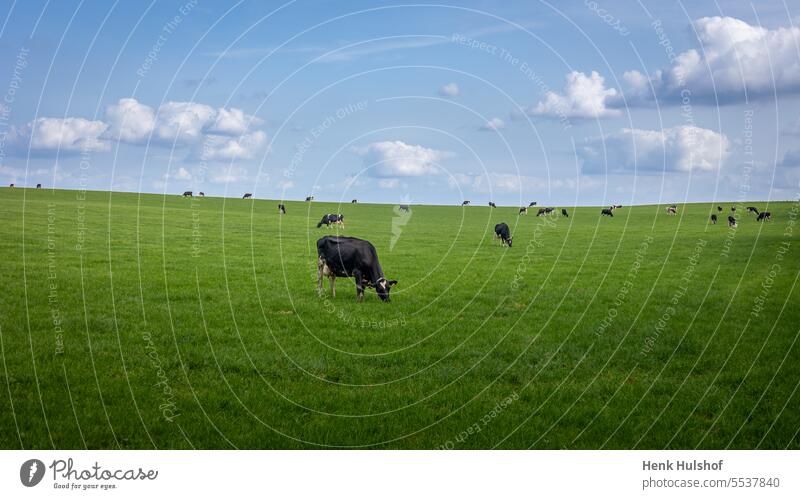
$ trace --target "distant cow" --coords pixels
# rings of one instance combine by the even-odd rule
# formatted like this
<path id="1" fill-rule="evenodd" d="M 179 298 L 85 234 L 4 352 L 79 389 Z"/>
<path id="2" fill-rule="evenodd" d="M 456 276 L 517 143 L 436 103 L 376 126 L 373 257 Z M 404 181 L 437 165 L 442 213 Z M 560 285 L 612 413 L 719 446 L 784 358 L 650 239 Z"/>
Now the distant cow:
<path id="1" fill-rule="evenodd" d="M 624 207 L 621 205 L 612 205 L 612 208 L 616 209 Z"/>
<path id="2" fill-rule="evenodd" d="M 771 213 L 766 211 L 760 213 L 757 218 L 757 222 L 758 221 L 768 220 L 767 221 L 771 220 Z"/>
<path id="3" fill-rule="evenodd" d="M 613 217 L 613 211 L 609 208 L 605 208 L 607 209 L 602 209 L 601 214 L 601 216 L 608 216 Z"/>
<path id="4" fill-rule="evenodd" d="M 510 233 L 509 226 L 505 223 L 500 223 L 495 226 L 495 239 L 501 239 L 501 245 L 506 245 L 511 248 L 512 244 L 512 239 Z"/>
<path id="5" fill-rule="evenodd" d="M 527 207 L 521 207 L 519 210 L 519 214 L 527 214 L 528 210 Z"/>
<path id="6" fill-rule="evenodd" d="M 569 215 L 566 209 L 562 209 L 561 212 L 562 216 L 569 217 Z"/>
<path id="7" fill-rule="evenodd" d="M 736 219 L 732 216 L 728 216 L 728 223 L 729 227 L 737 227 L 737 223 Z"/>
<path id="8" fill-rule="evenodd" d="M 722 206 L 717 206 L 717 208 L 718 212 L 722 212 L 723 210 Z"/>
<path id="9" fill-rule="evenodd" d="M 335 277 L 351 277 L 355 280 L 357 296 L 357 301 L 363 301 L 365 287 L 374 287 L 381 300 L 388 302 L 391 287 L 397 284 L 397 280 L 386 280 L 380 265 L 375 247 L 368 241 L 350 237 L 324 236 L 317 241 L 318 255 L 318 292 L 321 297 L 323 292 L 322 281 L 324 276 L 330 278 L 331 294 L 335 299 Z"/>
<path id="10" fill-rule="evenodd" d="M 735 206 L 731 206 L 731 212 L 735 212 L 736 211 L 736 207 Z"/>
<path id="11" fill-rule="evenodd" d="M 12 182 L 9 187 L 14 188 L 15 186 L 14 182 L 13 184 Z"/>
<path id="12" fill-rule="evenodd" d="M 245 193 L 242 199 L 251 199 L 252 197 L 252 193 Z"/>
<path id="13" fill-rule="evenodd" d="M 746 209 L 748 213 L 754 213 L 758 215 L 759 213 L 756 207 L 749 206 L 751 207 L 747 207 Z"/>
<path id="14" fill-rule="evenodd" d="M 489 204 L 488 202 L 489 207 L 493 208 L 497 208 L 496 207 L 495 203 L 490 201 Z"/>
<path id="15" fill-rule="evenodd" d="M 186 191 L 181 195 L 184 197 L 191 197 L 193 196 L 193 192 L 191 191 Z"/>
<path id="16" fill-rule="evenodd" d="M 314 200 L 314 196 L 309 196 L 304 199 L 306 200 L 304 201 L 309 202 Z"/>
<path id="17" fill-rule="evenodd" d="M 717 216 L 716 214 L 712 214 L 710 218 L 712 224 L 716 224 L 717 222 Z"/>
<path id="18" fill-rule="evenodd" d="M 668 206 L 670 207 L 666 207 L 666 212 L 669 214 L 675 215 L 677 211 L 675 206 Z"/>
<path id="19" fill-rule="evenodd" d="M 532 201 L 532 203 L 531 201 L 528 207 L 532 207 L 537 205 L 537 202 L 536 201 Z"/>
<path id="20" fill-rule="evenodd" d="M 37 190 L 38 189 L 42 188 L 42 184 L 40 183 L 39 182 L 36 186 Z"/>
<path id="21" fill-rule="evenodd" d="M 204 192 L 200 191 L 198 195 L 201 197 L 204 197 L 205 196 Z"/>
<path id="22" fill-rule="evenodd" d="M 351 202 L 351 204 L 356 204 L 358 202 L 357 199 L 353 199 Z"/>
<path id="23" fill-rule="evenodd" d="M 282 204 L 278 204 L 278 210 L 280 214 L 286 214 L 286 210 L 284 204 L 280 203 Z"/>
<path id="24" fill-rule="evenodd" d="M 470 201 L 468 200 L 466 200 L 462 202 L 462 206 L 465 206 L 470 205 Z"/>
<path id="25" fill-rule="evenodd" d="M 317 228 L 320 228 L 323 224 L 329 227 L 332 224 L 336 224 L 340 225 L 344 228 L 343 215 L 341 214 L 325 214 L 317 225 Z"/>
<path id="26" fill-rule="evenodd" d="M 410 212 L 410 206 L 407 204 L 400 204 L 399 207 L 399 211 L 406 212 Z"/>
<path id="27" fill-rule="evenodd" d="M 544 215 L 548 213 L 547 208 L 539 208 L 536 217 Z"/>

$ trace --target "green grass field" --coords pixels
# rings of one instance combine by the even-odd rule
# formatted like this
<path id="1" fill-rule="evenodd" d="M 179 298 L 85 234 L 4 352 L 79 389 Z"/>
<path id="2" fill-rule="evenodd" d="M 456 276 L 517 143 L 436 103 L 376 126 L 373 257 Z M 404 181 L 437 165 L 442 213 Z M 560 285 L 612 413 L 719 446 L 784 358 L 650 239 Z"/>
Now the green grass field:
<path id="1" fill-rule="evenodd" d="M 739 229 L 727 228 L 728 203 L 717 226 L 707 225 L 710 204 L 680 205 L 677 217 L 665 214 L 663 206 L 623 207 L 611 218 L 599 217 L 599 208 L 569 208 L 571 217 L 518 216 L 516 208 L 414 206 L 391 251 L 393 206 L 287 202 L 288 215 L 279 216 L 274 201 L 89 192 L 37 190 L 0 189 L 2 294 L 0 300 L 0 448 L 301 448 L 336 447 L 423 448 L 800 448 L 800 348 L 799 227 L 791 224 L 800 209 L 797 203 L 770 203 L 773 221 L 762 223 L 738 210 Z M 316 294 L 316 239 L 338 230 L 314 227 L 325 212 L 344 212 L 347 227 L 337 232 L 370 240 L 377 248 L 386 277 L 400 280 L 386 305 L 370 289 L 363 304 L 356 303 L 352 280 L 338 279 L 336 299 Z M 494 224 L 502 220 L 512 227 L 514 247 L 503 248 L 492 238 Z"/>

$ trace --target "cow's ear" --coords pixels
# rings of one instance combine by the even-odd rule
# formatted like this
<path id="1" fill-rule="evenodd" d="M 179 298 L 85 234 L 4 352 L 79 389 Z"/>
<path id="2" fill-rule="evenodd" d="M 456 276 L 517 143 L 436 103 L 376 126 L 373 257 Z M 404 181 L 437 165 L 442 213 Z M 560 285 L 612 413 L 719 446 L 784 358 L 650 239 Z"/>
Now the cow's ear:
<path id="1" fill-rule="evenodd" d="M 396 280 L 391 280 L 386 283 L 390 286 L 396 285 L 399 282 Z"/>

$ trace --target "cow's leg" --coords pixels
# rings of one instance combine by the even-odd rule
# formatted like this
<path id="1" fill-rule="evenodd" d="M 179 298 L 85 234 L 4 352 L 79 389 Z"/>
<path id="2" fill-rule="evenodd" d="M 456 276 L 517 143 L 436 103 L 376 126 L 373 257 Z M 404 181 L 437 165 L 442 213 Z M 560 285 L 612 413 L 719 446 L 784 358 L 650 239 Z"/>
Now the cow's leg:
<path id="1" fill-rule="evenodd" d="M 357 302 L 362 302 L 364 295 L 364 288 L 362 282 L 362 275 L 360 271 L 356 270 L 352 273 L 355 280 L 357 297 Z"/>
<path id="2" fill-rule="evenodd" d="M 330 283 L 332 298 L 335 298 L 335 280 L 336 276 L 332 274 L 328 277 L 330 278 Z"/>
<path id="3" fill-rule="evenodd" d="M 318 259 L 318 295 L 322 297 L 323 291 L 323 284 L 322 286 L 324 268 L 325 264 L 324 259 L 320 256 Z"/>

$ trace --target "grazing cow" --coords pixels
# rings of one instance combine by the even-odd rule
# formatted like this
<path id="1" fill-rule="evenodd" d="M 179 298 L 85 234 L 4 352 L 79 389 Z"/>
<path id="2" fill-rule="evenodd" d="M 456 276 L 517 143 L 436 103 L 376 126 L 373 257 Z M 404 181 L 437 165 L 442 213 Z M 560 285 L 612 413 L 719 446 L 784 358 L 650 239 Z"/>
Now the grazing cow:
<path id="1" fill-rule="evenodd" d="M 285 205 L 281 203 L 279 204 L 278 205 L 278 210 L 280 214 L 286 214 L 286 212 Z"/>
<path id="2" fill-rule="evenodd" d="M 500 223 L 495 226 L 495 233 L 494 237 L 501 240 L 501 246 L 506 245 L 511 248 L 512 244 L 512 239 L 508 225 L 505 223 Z"/>
<path id="3" fill-rule="evenodd" d="M 242 199 L 252 199 L 252 193 L 245 193 Z"/>
<path id="4" fill-rule="evenodd" d="M 528 207 L 532 207 L 537 205 L 537 202 L 536 201 L 532 201 L 532 203 L 531 201 Z"/>
<path id="5" fill-rule="evenodd" d="M 13 184 L 12 182 L 9 187 L 14 188 L 15 186 L 14 182 Z"/>
<path id="6" fill-rule="evenodd" d="M 329 227 L 332 224 L 336 224 L 340 225 L 344 228 L 343 215 L 341 214 L 327 214 L 322 217 L 321 221 L 317 224 L 317 228 L 319 228 L 324 224 Z"/>
<path id="7" fill-rule="evenodd" d="M 666 207 L 666 211 L 668 214 L 675 215 L 677 211 L 675 206 L 668 206 L 670 207 Z"/>
<path id="8" fill-rule="evenodd" d="M 554 212 L 555 208 L 549 207 L 545 208 L 545 214 L 549 214 L 553 212 Z"/>
<path id="9" fill-rule="evenodd" d="M 353 199 L 351 202 L 351 204 L 357 204 L 358 200 L 357 202 L 357 199 Z"/>
<path id="10" fill-rule="evenodd" d="M 605 209 L 602 209 L 601 214 L 601 216 L 608 216 L 613 217 L 613 211 L 609 208 Z"/>
<path id="11" fill-rule="evenodd" d="M 203 197 L 205 196 L 204 192 L 200 191 L 202 192 L 199 192 L 199 196 L 202 197 Z"/>
<path id="12" fill-rule="evenodd" d="M 751 207 L 747 207 L 746 209 L 748 213 L 754 213 L 758 215 L 759 213 L 756 207 L 749 206 Z"/>
<path id="13" fill-rule="evenodd" d="M 42 188 L 42 184 L 40 183 L 39 182 L 36 186 L 37 189 L 41 189 Z"/>
<path id="14" fill-rule="evenodd" d="M 400 204 L 398 210 L 404 212 L 410 212 L 410 206 L 407 204 Z"/>
<path id="15" fill-rule="evenodd" d="M 491 208 L 496 208 L 496 204 L 495 203 L 490 201 L 488 204 Z"/>
<path id="16" fill-rule="evenodd" d="M 771 213 L 766 211 L 760 213 L 757 218 L 757 222 L 758 221 L 768 220 L 767 221 L 771 220 Z"/>
<path id="17" fill-rule="evenodd" d="M 731 212 L 735 212 L 736 211 L 736 207 L 734 206 L 731 207 Z"/>
<path id="18" fill-rule="evenodd" d="M 720 206 L 717 206 L 717 208 L 718 212 L 722 212 L 723 210 L 724 209 Z"/>
<path id="19" fill-rule="evenodd" d="M 304 199 L 306 200 L 304 201 L 309 202 L 314 200 L 314 196 L 309 196 Z"/>
<path id="20" fill-rule="evenodd" d="M 519 210 L 519 214 L 527 214 L 528 210 L 527 207 L 521 207 Z"/>
<path id="21" fill-rule="evenodd" d="M 618 208 L 622 208 L 624 206 L 620 205 L 613 205 L 613 208 L 618 209 Z"/>
<path id="22" fill-rule="evenodd" d="M 545 208 L 539 208 L 536 216 L 541 216 L 547 213 L 547 209 Z"/>
<path id="23" fill-rule="evenodd" d="M 712 224 L 716 224 L 717 222 L 717 216 L 716 214 L 712 214 L 710 218 Z"/>
<path id="24" fill-rule="evenodd" d="M 566 209 L 562 209 L 561 212 L 562 216 L 569 217 L 569 215 Z"/>
<path id="25" fill-rule="evenodd" d="M 732 216 L 729 215 L 728 218 L 728 223 L 729 227 L 737 227 L 737 223 L 736 219 Z"/>
<path id="26" fill-rule="evenodd" d="M 184 197 L 191 197 L 193 196 L 193 192 L 191 191 L 186 191 L 181 195 Z"/>
<path id="27" fill-rule="evenodd" d="M 462 206 L 465 206 L 470 205 L 470 201 L 468 200 L 466 200 L 462 202 Z"/>
<path id="28" fill-rule="evenodd" d="M 350 237 L 326 236 L 317 240 L 318 256 L 318 292 L 321 297 L 323 291 L 322 284 L 323 276 L 329 277 L 332 295 L 335 299 L 335 277 L 353 277 L 355 281 L 358 302 L 363 301 L 365 287 L 374 287 L 380 299 L 386 302 L 390 301 L 389 295 L 391 287 L 397 284 L 397 280 L 386 280 L 380 265 L 375 247 L 368 241 Z"/>

